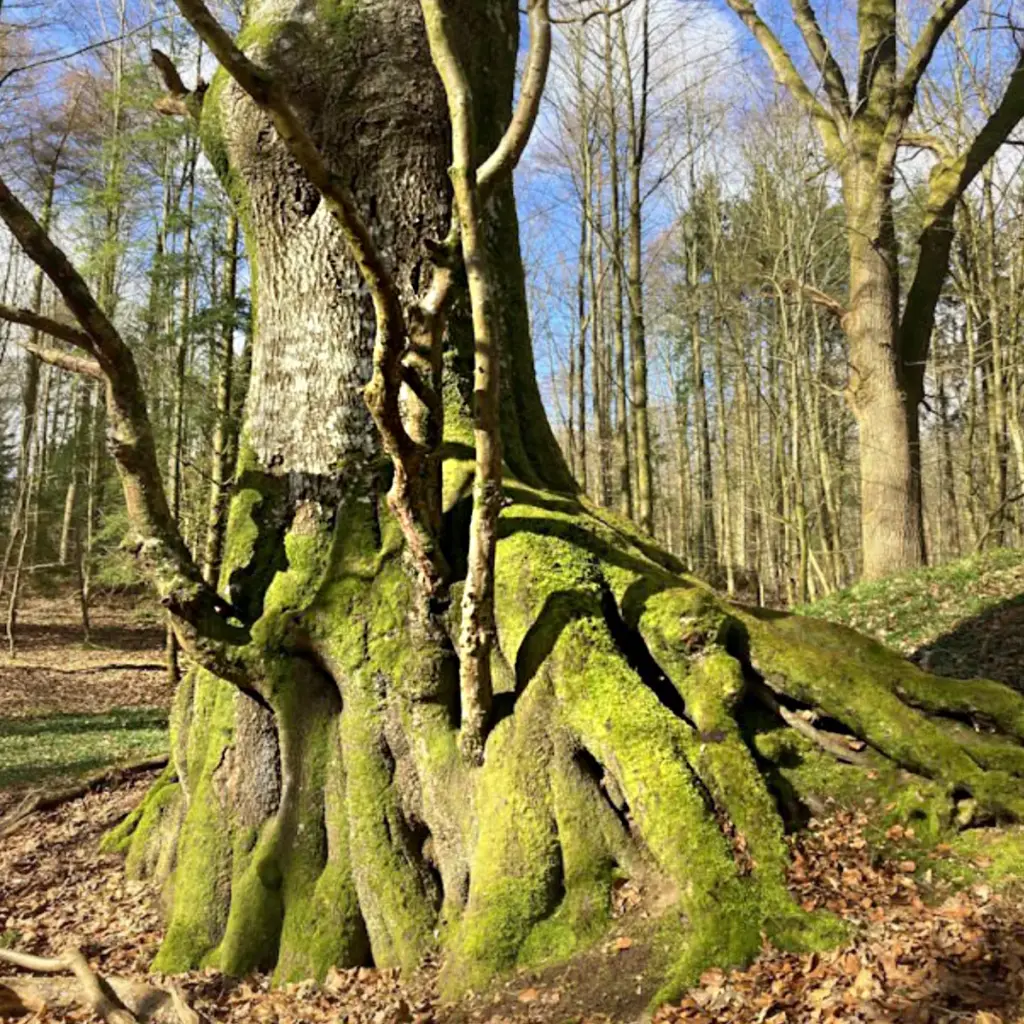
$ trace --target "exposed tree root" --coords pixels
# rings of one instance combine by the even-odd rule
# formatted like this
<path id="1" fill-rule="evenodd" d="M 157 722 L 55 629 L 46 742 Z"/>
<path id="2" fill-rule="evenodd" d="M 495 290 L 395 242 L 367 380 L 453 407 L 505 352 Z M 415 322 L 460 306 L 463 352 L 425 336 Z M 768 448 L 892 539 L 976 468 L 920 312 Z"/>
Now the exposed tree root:
<path id="1" fill-rule="evenodd" d="M 286 539 L 287 567 L 273 576 L 252 634 L 277 659 L 268 671 L 267 709 L 205 673 L 197 676 L 173 718 L 180 784 L 166 779 L 117 837 L 134 866 L 161 864 L 169 876 L 170 925 L 156 966 L 169 972 L 211 963 L 230 973 L 273 967 L 279 980 L 322 974 L 333 964 L 411 967 L 439 944 L 445 952 L 448 991 L 480 986 L 511 967 L 562 959 L 598 940 L 608 926 L 614 880 L 629 875 L 648 895 L 654 914 L 648 941 L 663 978 L 662 998 L 692 982 L 707 965 L 742 962 L 756 954 L 765 935 L 782 948 L 809 949 L 835 943 L 845 932 L 839 921 L 803 912 L 787 892 L 784 823 L 827 796 L 853 801 L 872 796 L 893 820 L 924 821 L 928 836 L 995 819 L 1024 819 L 1024 698 L 995 683 L 937 680 L 849 629 L 732 606 L 675 567 L 624 524 L 567 498 L 513 484 L 500 520 L 494 720 L 480 768 L 459 756 L 458 668 L 452 648 L 415 615 L 415 595 L 401 556 L 401 534 L 383 511 L 354 501 L 335 516 L 298 516 Z M 465 494 L 471 465 L 450 459 L 445 469 L 449 509 Z"/>
<path id="2" fill-rule="evenodd" d="M 179 990 L 173 986 L 167 991 L 124 979 L 107 980 L 94 972 L 79 949 L 72 948 L 55 958 L 45 958 L 0 948 L 0 962 L 39 974 L 71 974 L 76 981 L 75 1002 L 110 1024 L 135 1024 L 139 1021 L 173 1021 L 179 1024 L 198 1024 L 201 1016 L 190 1008 Z M 72 996 L 66 983 L 41 983 L 37 980 L 17 977 L 0 979 L 0 1010 L 3 1016 L 15 1016 L 18 1012 L 37 1013 L 46 1009 L 65 1006 Z"/>

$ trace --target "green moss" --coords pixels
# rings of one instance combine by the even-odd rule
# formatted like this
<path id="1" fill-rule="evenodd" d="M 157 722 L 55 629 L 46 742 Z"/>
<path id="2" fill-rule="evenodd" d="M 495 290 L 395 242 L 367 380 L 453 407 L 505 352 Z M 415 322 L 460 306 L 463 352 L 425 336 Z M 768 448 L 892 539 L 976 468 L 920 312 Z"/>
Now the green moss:
<path id="1" fill-rule="evenodd" d="M 552 669 L 567 721 L 602 764 L 612 766 L 637 826 L 659 867 L 678 886 L 680 905 L 691 924 L 689 955 L 678 976 L 690 978 L 710 962 L 737 963 L 752 957 L 760 946 L 759 908 L 739 880 L 729 847 L 705 804 L 698 783 L 683 753 L 690 741 L 685 724 L 673 717 L 632 673 L 612 643 L 602 621 L 594 615 L 568 625 L 552 654 Z"/>
<path id="2" fill-rule="evenodd" d="M 322 979 L 331 966 L 356 966 L 367 962 L 369 948 L 351 868 L 347 813 L 344 799 L 345 783 L 337 714 L 324 694 L 318 702 L 310 699 L 315 690 L 299 673 L 290 682 L 289 700 L 292 706 L 282 721 L 291 723 L 299 748 L 292 754 L 296 804 L 287 824 L 290 843 L 280 863 L 283 879 L 281 890 L 285 908 L 275 977 L 279 982 L 311 977 Z"/>
<path id="3" fill-rule="evenodd" d="M 450 990 L 474 988 L 515 964 L 534 926 L 552 913 L 558 902 L 563 873 L 548 768 L 553 754 L 550 725 L 553 709 L 550 690 L 540 679 L 521 696 L 516 713 L 499 724 L 488 741 L 487 758 L 479 780 L 476 808 L 480 829 L 471 864 L 469 897 L 463 918 L 455 934 L 445 984 Z M 547 944 L 541 938 L 532 952 L 535 957 Z"/>
<path id="4" fill-rule="evenodd" d="M 155 970 L 172 973 L 197 968 L 219 942 L 226 922 L 229 902 L 233 825 L 217 791 L 214 776 L 234 736 L 234 706 L 236 695 L 235 688 L 203 672 L 197 685 L 192 724 L 190 729 L 188 762 L 190 778 L 195 780 L 180 836 L 178 860 L 174 875 L 174 901 L 166 935 L 153 966 Z"/>
<path id="5" fill-rule="evenodd" d="M 563 960 L 598 941 L 609 928 L 613 881 L 619 876 L 619 863 L 638 868 L 639 856 L 621 823 L 601 796 L 593 781 L 583 774 L 566 732 L 558 728 L 554 733 L 555 757 L 550 775 L 551 787 L 562 865 L 562 887 L 564 895 L 554 914 L 534 927 L 519 951 L 518 960 L 522 965 L 544 964 Z"/>
<path id="6" fill-rule="evenodd" d="M 970 680 L 956 680 L 927 674 L 909 663 L 895 680 L 894 690 L 901 698 L 925 711 L 976 717 L 994 725 L 1008 735 L 1024 740 L 1024 697 L 1009 687 L 996 682 L 978 679 Z"/>
<path id="7" fill-rule="evenodd" d="M 965 881 L 982 878 L 998 886 L 1019 885 L 1024 877 L 1024 828 L 1017 827 L 1003 830 L 970 830 L 959 833 L 951 842 L 953 858 L 951 863 L 962 869 L 961 880 Z"/>
<path id="8" fill-rule="evenodd" d="M 912 827 L 924 843 L 932 845 L 948 835 L 952 824 L 951 804 L 945 787 L 922 777 L 909 774 L 885 759 L 877 758 L 870 767 L 842 763 L 800 734 L 765 715 L 753 731 L 752 742 L 764 765 L 777 777 L 777 786 L 793 793 L 794 798 L 823 814 L 833 807 L 866 810 L 871 818 L 870 834 L 875 841 L 881 841 L 886 831 L 895 824 Z"/>
<path id="9" fill-rule="evenodd" d="M 349 678 L 346 693 L 347 701 L 341 724 L 346 770 L 346 799 L 350 824 L 350 846 L 354 877 L 369 935 L 375 964 L 414 969 L 431 945 L 437 907 L 413 856 L 403 849 L 403 838 L 408 843 L 407 828 L 392 775 L 382 731 L 382 716 L 371 673 L 361 672 Z"/>
<path id="10" fill-rule="evenodd" d="M 285 17 L 266 17 L 258 19 L 248 18 L 235 40 L 236 46 L 251 57 L 254 53 L 261 54 L 268 49 L 281 34 L 283 27 L 289 22 Z M 330 0 L 317 0 L 318 6 L 330 4 Z"/>
<path id="11" fill-rule="evenodd" d="M 141 833 L 149 833 L 158 817 L 157 808 L 166 806 L 168 791 L 174 796 L 178 791 L 175 768 L 169 764 L 155 780 L 140 803 L 122 822 L 106 833 L 101 842 L 100 847 L 103 852 L 127 854 L 136 836 Z"/>
<path id="12" fill-rule="evenodd" d="M 982 772 L 960 746 L 931 721 L 900 701 L 894 692 L 900 678 L 912 667 L 887 649 L 842 627 L 800 617 L 763 619 L 737 612 L 748 629 L 751 659 L 756 669 L 776 688 L 796 699 L 821 709 L 844 723 L 899 764 L 915 772 L 955 785 L 980 783 Z"/>

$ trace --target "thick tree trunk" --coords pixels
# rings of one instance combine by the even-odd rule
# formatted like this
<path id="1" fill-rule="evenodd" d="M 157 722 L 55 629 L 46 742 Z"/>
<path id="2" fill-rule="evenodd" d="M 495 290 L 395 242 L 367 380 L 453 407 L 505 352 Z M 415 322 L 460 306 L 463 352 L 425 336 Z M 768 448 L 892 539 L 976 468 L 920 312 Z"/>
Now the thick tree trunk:
<path id="1" fill-rule="evenodd" d="M 794 709 L 812 707 L 867 738 L 872 749 L 850 779 L 878 799 L 910 769 L 923 777 L 895 814 L 920 813 L 940 831 L 965 792 L 975 800 L 962 816 L 1021 815 L 1019 748 L 998 741 L 973 757 L 914 706 L 984 717 L 1015 737 L 1024 734 L 1024 700 L 991 683 L 946 686 L 856 635 L 727 606 L 628 523 L 577 498 L 536 393 L 511 185 L 492 197 L 481 237 L 501 292 L 493 305 L 502 356 L 501 421 L 507 503 L 498 519 L 494 714 L 480 767 L 459 753 L 458 624 L 429 615 L 384 496 L 388 481 L 363 396 L 374 324 L 338 228 L 265 121 L 221 75 L 204 101 L 203 128 L 208 150 L 238 199 L 256 290 L 252 377 L 220 580 L 252 637 L 245 664 L 259 664 L 259 684 L 247 692 L 197 669 L 182 680 L 172 714 L 172 764 L 147 799 L 108 843 L 127 852 L 129 869 L 166 879 L 168 926 L 155 968 L 172 972 L 209 964 L 233 974 L 266 967 L 280 980 L 324 975 L 332 965 L 414 966 L 439 944 L 445 947 L 447 988 L 477 987 L 514 965 L 563 958 L 600 939 L 610 925 L 614 882 L 624 871 L 667 907 L 643 937 L 670 994 L 713 963 L 733 963 L 756 955 L 765 935 L 786 948 L 810 948 L 838 937 L 835 922 L 803 913 L 786 891 L 783 825 L 760 766 L 769 761 L 806 795 L 839 768 L 824 750 L 844 747 L 837 735 L 814 728 Z M 251 2 L 246 35 L 256 56 L 283 75 L 337 174 L 346 178 L 406 296 L 421 282 L 424 239 L 440 237 L 449 219 L 447 106 L 430 62 L 418 6 L 401 0 L 346 4 L 334 18 L 310 22 L 305 3 Z M 472 331 L 462 301 L 449 325 L 443 495 L 445 553 L 457 576 L 464 576 L 474 461 L 469 399 Z M 458 0 L 456 22 L 475 42 L 471 68 L 481 145 L 490 148 L 509 116 L 519 39 L 515 0 Z M 825 647 L 835 671 L 822 674 L 819 649 Z"/>

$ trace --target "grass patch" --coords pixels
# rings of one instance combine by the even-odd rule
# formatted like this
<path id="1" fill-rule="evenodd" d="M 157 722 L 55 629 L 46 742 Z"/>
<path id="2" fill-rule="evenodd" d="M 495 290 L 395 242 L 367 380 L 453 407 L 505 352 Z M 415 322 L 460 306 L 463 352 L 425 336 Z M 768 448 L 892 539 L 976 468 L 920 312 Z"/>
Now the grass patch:
<path id="1" fill-rule="evenodd" d="M 1024 601 L 1024 550 L 994 549 L 940 566 L 894 575 L 878 581 L 862 582 L 815 603 L 797 608 L 799 613 L 842 623 L 869 635 L 906 655 L 952 631 L 965 620 L 979 616 L 1009 602 Z"/>
<path id="2" fill-rule="evenodd" d="M 116 764 L 156 756 L 167 751 L 167 712 L 150 708 L 122 708 L 95 714 L 51 715 L 0 720 L 0 788 L 35 784 L 57 778 L 72 778 Z"/>

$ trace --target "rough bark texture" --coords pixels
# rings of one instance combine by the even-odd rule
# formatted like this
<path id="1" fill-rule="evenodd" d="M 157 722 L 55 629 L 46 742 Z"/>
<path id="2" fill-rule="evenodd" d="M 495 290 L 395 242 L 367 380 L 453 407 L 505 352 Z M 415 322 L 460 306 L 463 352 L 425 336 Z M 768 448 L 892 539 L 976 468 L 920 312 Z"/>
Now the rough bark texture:
<path id="1" fill-rule="evenodd" d="M 334 964 L 413 967 L 438 944 L 446 950 L 449 988 L 477 987 L 505 969 L 569 956 L 605 933 L 616 878 L 638 877 L 658 908 L 647 935 L 668 992 L 695 979 L 707 964 L 738 962 L 757 953 L 764 935 L 789 949 L 819 946 L 842 934 L 835 920 L 803 913 L 786 892 L 782 807 L 825 794 L 885 794 L 893 818 L 919 817 L 937 837 L 955 822 L 1022 814 L 1024 700 L 997 684 L 938 681 L 847 630 L 756 613 L 724 603 L 627 524 L 578 499 L 540 405 L 533 369 L 511 186 L 493 196 L 483 222 L 488 256 L 500 269 L 495 309 L 503 362 L 501 412 L 507 503 L 498 521 L 493 723 L 479 767 L 459 753 L 459 668 L 451 640 L 460 626 L 425 616 L 399 530 L 385 503 L 386 467 L 362 400 L 374 325 L 337 230 L 253 106 L 219 75 L 207 96 L 203 117 L 206 145 L 236 194 L 254 275 L 256 317 L 252 381 L 219 583 L 252 635 L 244 663 L 261 665 L 260 685 L 247 692 L 197 669 L 182 681 L 172 714 L 172 763 L 142 805 L 107 841 L 127 854 L 129 870 L 164 879 L 168 929 L 155 967 L 171 972 L 209 963 L 233 974 L 266 967 L 281 981 L 324 974 Z M 338 174 L 345 176 L 403 289 L 418 283 L 423 237 L 437 237 L 449 217 L 447 114 L 416 6 L 406 0 L 322 0 L 313 19 L 301 0 L 251 2 L 245 48 L 281 73 Z M 474 464 L 468 316 L 463 300 L 451 323 L 447 357 L 443 511 L 445 553 L 457 576 L 464 575 Z M 515 0 L 465 0 L 458 23 L 475 43 L 471 68 L 482 146 L 492 146 L 510 113 L 519 24 Z M 835 761 L 843 729 L 868 741 L 862 764 Z M 828 726 L 791 728 L 795 710 L 820 709 Z M 958 728 L 952 719 L 987 722 L 991 737 Z"/>

